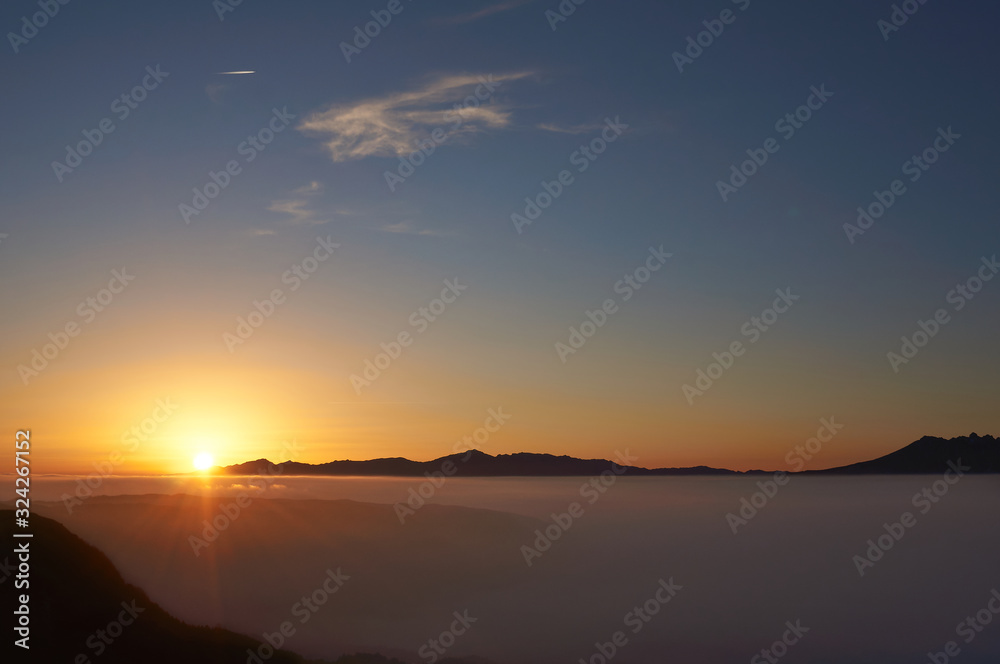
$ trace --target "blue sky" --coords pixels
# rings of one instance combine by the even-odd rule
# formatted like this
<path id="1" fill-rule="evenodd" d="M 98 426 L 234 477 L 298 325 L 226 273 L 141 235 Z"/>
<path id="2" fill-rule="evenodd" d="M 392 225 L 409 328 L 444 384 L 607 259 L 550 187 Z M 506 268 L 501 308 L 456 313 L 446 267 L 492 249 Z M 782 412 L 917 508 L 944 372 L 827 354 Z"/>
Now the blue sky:
<path id="1" fill-rule="evenodd" d="M 546 15 L 557 2 L 409 2 L 348 64 L 340 46 L 388 3 L 245 1 L 221 19 L 209 1 L 158 4 L 70 2 L 15 53 L 8 37 L 1 65 L 9 98 L 0 111 L 3 128 L 0 265 L 5 283 L 4 418 L 50 422 L 61 450 L 84 449 L 141 417 L 141 400 L 174 393 L 199 414 L 162 440 L 165 451 L 219 413 L 267 412 L 241 440 L 297 436 L 312 442 L 312 457 L 435 456 L 498 401 L 521 413 L 488 452 L 530 450 L 608 457 L 626 439 L 653 465 L 775 465 L 790 445 L 806 437 L 818 418 L 835 414 L 851 422 L 849 443 L 829 463 L 886 452 L 924 434 L 995 433 L 997 285 L 990 283 L 898 374 L 885 358 L 998 248 L 993 199 L 998 143 L 993 6 L 954 6 L 929 0 L 885 40 L 877 21 L 890 18 L 892 5 L 879 3 L 585 2 L 553 30 Z M 75 317 L 75 304 L 125 264 L 137 274 L 135 285 L 27 386 L 18 371 L 49 333 Z M 341 244 L 340 251 L 235 353 L 220 338 L 312 248 L 317 235 Z M 457 276 L 469 291 L 366 391 L 356 394 L 348 378 L 407 324 L 407 316 Z M 689 405 L 680 389 L 741 335 L 740 328 L 788 286 L 802 298 L 711 390 Z M 673 257 L 579 352 L 562 363 L 554 347 L 660 244 Z M 849 242 L 842 227 L 901 175 L 901 165 L 949 127 L 960 137 L 863 236 Z M 452 109 L 489 76 L 502 83 L 392 192 L 385 182 L 407 145 L 455 124 Z M 518 234 L 509 218 L 565 168 L 575 179 L 539 218 Z M 723 202 L 715 184 L 771 136 L 781 145 L 739 191 Z M 232 159 L 242 168 L 216 199 L 186 226 L 177 209 Z M 116 128 L 60 183 L 51 164 L 108 116 Z M 629 126 L 583 173 L 570 163 L 573 153 L 599 135 L 607 117 Z M 110 105 L 156 67 L 169 74 L 125 119 L 117 119 Z M 814 85 L 833 94 L 787 141 L 775 129 L 776 121 L 806 102 Z M 725 9 L 733 20 L 681 73 L 673 57 Z M 268 124 L 274 108 L 296 116 L 249 164 L 238 146 Z M 275 384 L 218 404 L 195 384 L 231 385 Z M 17 0 L 0 11 L 0 27 L 15 32 L 38 5 Z M 71 403 L 88 423 L 87 432 L 53 424 Z M 121 382 L 134 383 L 129 407 L 96 407 L 122 401 Z M 92 385 L 92 405 L 79 405 L 80 385 Z M 244 449 L 233 441 L 223 454 L 241 462 Z"/>

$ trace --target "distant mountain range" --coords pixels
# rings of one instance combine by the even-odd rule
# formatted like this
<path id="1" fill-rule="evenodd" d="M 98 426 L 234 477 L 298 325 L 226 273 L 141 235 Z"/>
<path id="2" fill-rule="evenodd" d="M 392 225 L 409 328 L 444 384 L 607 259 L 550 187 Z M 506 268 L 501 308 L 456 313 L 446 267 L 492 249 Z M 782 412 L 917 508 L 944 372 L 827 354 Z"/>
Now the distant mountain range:
<path id="1" fill-rule="evenodd" d="M 612 468 L 613 461 L 533 453 L 504 454 L 492 456 L 476 449 L 424 462 L 414 461 L 400 457 L 375 459 L 364 461 L 343 460 L 319 464 L 309 464 L 289 461 L 275 464 L 266 459 L 262 459 L 216 469 L 218 473 L 242 475 L 262 475 L 279 473 L 285 475 L 368 476 L 423 476 L 427 473 L 440 473 L 474 477 L 522 476 L 586 476 L 597 475 Z M 705 467 L 648 469 L 629 465 L 619 465 L 633 475 L 680 475 L 741 474 L 735 471 Z M 452 464 L 455 470 L 449 474 L 447 464 Z"/>
<path id="2" fill-rule="evenodd" d="M 276 464 L 264 459 L 214 469 L 218 474 L 247 475 L 382 476 L 420 477 L 437 473 L 467 477 L 534 476 L 538 477 L 593 476 L 613 468 L 617 461 L 531 453 L 504 454 L 493 456 L 474 449 L 423 462 L 397 457 L 358 461 L 344 460 L 318 464 L 310 464 L 288 461 Z M 947 471 L 949 461 L 969 467 L 968 473 L 1000 473 L 1000 439 L 974 434 L 948 439 L 927 436 L 890 454 L 871 460 L 840 467 L 802 472 L 816 474 L 932 474 Z M 625 474 L 635 476 L 753 475 L 775 472 L 759 470 L 739 471 L 702 466 L 652 469 L 619 463 L 618 469 L 625 468 Z"/>

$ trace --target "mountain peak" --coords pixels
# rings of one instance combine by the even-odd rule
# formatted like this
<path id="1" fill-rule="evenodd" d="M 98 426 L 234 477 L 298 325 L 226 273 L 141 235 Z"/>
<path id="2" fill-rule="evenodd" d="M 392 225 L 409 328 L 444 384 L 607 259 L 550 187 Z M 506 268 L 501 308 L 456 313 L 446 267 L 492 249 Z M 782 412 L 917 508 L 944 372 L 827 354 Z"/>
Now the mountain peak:
<path id="1" fill-rule="evenodd" d="M 317 464 L 287 461 L 276 464 L 264 458 L 219 468 L 218 473 L 234 475 L 268 475 L 272 474 L 336 476 L 420 476 L 441 471 L 444 463 L 457 465 L 456 475 L 468 477 L 527 476 L 593 476 L 614 468 L 614 462 L 602 459 L 584 459 L 546 453 L 526 452 L 492 455 L 475 448 L 423 462 L 399 457 L 390 457 L 359 461 L 341 460 Z M 803 472 L 853 474 L 904 474 L 945 472 L 950 460 L 972 466 L 971 473 L 1000 473 L 1000 440 L 991 435 L 981 436 L 974 432 L 968 435 L 947 439 L 934 436 L 924 436 L 898 450 L 875 459 L 829 469 Z M 762 474 L 775 471 L 736 471 L 699 465 L 685 468 L 647 468 L 635 466 L 625 466 L 627 474 L 648 476 Z"/>

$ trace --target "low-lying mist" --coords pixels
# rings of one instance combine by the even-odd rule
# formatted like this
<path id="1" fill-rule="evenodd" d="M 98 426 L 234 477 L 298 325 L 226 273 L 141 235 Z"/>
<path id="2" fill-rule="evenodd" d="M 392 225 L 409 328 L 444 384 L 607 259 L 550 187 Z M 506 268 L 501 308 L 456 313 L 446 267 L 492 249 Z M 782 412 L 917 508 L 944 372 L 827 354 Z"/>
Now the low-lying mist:
<path id="1" fill-rule="evenodd" d="M 618 478 L 610 486 L 590 485 L 588 478 L 451 478 L 419 500 L 421 482 L 410 478 L 279 478 L 264 491 L 248 488 L 249 478 L 164 480 L 107 478 L 100 492 L 122 495 L 86 497 L 69 510 L 57 498 L 75 486 L 68 478 L 40 481 L 33 495 L 54 500 L 36 507 L 106 553 L 126 577 L 176 616 L 191 623 L 216 624 L 260 638 L 288 621 L 295 627 L 283 646 L 311 657 L 333 659 L 348 651 L 380 652 L 414 662 L 429 661 L 435 646 L 450 656 L 480 656 L 501 664 L 568 662 L 621 663 L 749 661 L 766 648 L 792 662 L 923 662 L 955 640 L 962 664 L 996 662 L 1000 648 L 1000 620 L 956 633 L 959 622 L 988 609 L 992 589 L 1000 589 L 1000 483 L 992 476 L 964 477 L 949 485 L 938 476 L 870 477 L 792 477 L 786 486 L 769 485 L 764 477 Z"/>

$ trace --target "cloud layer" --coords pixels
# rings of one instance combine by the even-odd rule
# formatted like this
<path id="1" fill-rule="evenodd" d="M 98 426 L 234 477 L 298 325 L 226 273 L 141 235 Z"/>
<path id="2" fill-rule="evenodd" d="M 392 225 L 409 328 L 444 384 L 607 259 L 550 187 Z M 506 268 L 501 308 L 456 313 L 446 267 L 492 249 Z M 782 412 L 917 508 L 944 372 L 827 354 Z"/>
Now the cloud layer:
<path id="1" fill-rule="evenodd" d="M 450 138 L 478 133 L 488 128 L 503 128 L 511 123 L 511 108 L 492 96 L 496 88 L 507 82 L 528 77 L 530 72 L 485 77 L 460 75 L 441 77 L 418 89 L 333 107 L 307 116 L 298 127 L 300 131 L 322 136 L 326 147 L 334 161 L 345 161 L 372 156 L 403 156 L 415 151 L 417 141 L 428 137 L 433 130 L 440 129 Z"/>

